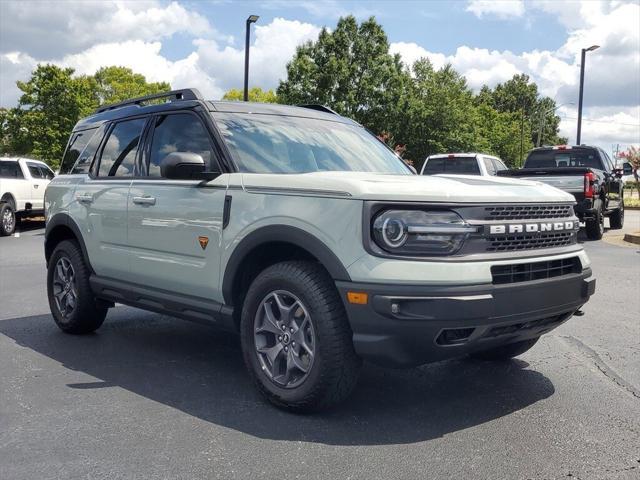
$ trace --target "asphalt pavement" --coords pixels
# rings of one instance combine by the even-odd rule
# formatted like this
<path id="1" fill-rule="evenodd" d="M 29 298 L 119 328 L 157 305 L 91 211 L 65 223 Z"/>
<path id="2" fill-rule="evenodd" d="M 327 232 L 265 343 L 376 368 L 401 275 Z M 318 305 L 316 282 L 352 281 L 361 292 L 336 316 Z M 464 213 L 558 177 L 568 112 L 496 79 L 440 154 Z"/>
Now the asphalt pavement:
<path id="1" fill-rule="evenodd" d="M 608 241 L 591 242 L 582 238 L 597 279 L 597 288 L 582 317 L 576 317 L 544 337 L 533 349 L 511 362 L 448 361 L 409 370 L 389 370 L 365 364 L 356 392 L 347 402 L 331 412 L 307 416 L 289 414 L 271 407 L 259 397 L 245 372 L 237 339 L 196 324 L 120 306 L 111 310 L 103 327 L 93 336 L 63 335 L 52 322 L 46 298 L 42 224 L 29 223 L 18 237 L 0 238 L 0 479 L 272 479 L 442 479 L 459 478 L 506 479 L 640 479 L 640 248 L 619 243 L 618 232 L 607 232 Z M 627 229 L 640 230 L 640 211 L 627 211 Z"/>

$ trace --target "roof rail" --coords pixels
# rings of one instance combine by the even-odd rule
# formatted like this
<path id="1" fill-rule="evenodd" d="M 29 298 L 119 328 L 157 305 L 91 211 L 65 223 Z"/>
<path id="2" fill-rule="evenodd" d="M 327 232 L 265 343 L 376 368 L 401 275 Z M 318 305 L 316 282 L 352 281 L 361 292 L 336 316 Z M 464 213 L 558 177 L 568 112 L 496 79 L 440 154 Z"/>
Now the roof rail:
<path id="1" fill-rule="evenodd" d="M 202 96 L 198 90 L 194 88 L 188 88 L 144 96 L 131 99 L 121 102 L 103 106 L 98 108 L 94 113 L 99 113 L 131 105 L 139 105 L 144 102 L 157 99 L 166 98 L 173 102 L 174 101 L 197 100 L 204 100 Z"/>
<path id="2" fill-rule="evenodd" d="M 326 106 L 319 104 L 300 104 L 302 105 L 297 105 L 298 107 L 310 109 L 336 115 L 340 115 L 339 114 L 330 108 Z"/>

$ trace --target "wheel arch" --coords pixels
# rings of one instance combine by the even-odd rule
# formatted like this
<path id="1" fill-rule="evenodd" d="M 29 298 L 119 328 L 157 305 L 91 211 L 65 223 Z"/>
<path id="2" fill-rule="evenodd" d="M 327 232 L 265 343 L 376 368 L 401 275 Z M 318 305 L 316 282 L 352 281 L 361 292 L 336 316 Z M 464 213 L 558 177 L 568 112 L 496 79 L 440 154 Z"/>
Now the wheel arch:
<path id="1" fill-rule="evenodd" d="M 86 247 L 80 229 L 72 218 L 67 213 L 58 213 L 48 220 L 45 231 L 45 258 L 47 265 L 56 246 L 63 240 L 75 240 L 79 245 L 85 261 L 91 272 L 93 272 L 88 256 Z"/>
<path id="2" fill-rule="evenodd" d="M 10 192 L 6 192 L 0 199 L 0 203 L 8 203 L 12 208 L 14 212 L 16 212 L 17 206 L 17 204 L 14 196 Z"/>
<path id="3" fill-rule="evenodd" d="M 299 228 L 286 225 L 271 225 L 254 230 L 242 240 L 235 249 L 226 265 L 223 277 L 222 292 L 225 303 L 232 306 L 238 304 L 251 281 L 265 268 L 281 261 L 300 259 L 315 261 L 324 267 L 334 280 L 350 281 L 350 276 L 342 263 L 326 244 L 313 235 Z M 233 309 L 240 313 L 238 309 Z"/>

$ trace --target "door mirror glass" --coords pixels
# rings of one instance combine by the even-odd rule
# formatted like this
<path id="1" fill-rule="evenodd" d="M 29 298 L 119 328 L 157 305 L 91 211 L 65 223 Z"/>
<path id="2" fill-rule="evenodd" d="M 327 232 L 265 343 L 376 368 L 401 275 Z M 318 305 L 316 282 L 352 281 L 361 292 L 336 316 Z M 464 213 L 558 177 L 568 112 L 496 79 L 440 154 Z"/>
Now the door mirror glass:
<path id="1" fill-rule="evenodd" d="M 198 154 L 190 152 L 172 152 L 163 158 L 160 164 L 161 176 L 168 179 L 195 180 L 211 180 L 220 174 L 220 172 L 214 172 L 206 171 L 206 165 L 202 156 Z"/>
<path id="2" fill-rule="evenodd" d="M 634 172 L 633 171 L 631 164 L 628 162 L 624 162 L 623 165 L 622 169 L 624 175 L 630 175 Z"/>

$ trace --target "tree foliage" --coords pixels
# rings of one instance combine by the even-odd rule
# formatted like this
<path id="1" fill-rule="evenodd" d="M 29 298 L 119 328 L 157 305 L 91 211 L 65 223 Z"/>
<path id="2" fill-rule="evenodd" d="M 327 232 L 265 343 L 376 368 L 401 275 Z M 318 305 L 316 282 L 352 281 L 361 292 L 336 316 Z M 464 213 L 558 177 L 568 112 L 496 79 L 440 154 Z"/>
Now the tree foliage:
<path id="1" fill-rule="evenodd" d="M 538 135 L 541 113 L 546 112 L 541 140 L 546 143 L 557 143 L 562 140 L 557 137 L 559 118 L 554 113 L 555 104 L 552 99 L 539 97 L 537 86 L 525 75 L 518 75 L 493 89 L 485 87 L 476 95 L 468 87 L 464 78 L 449 65 L 437 70 L 427 59 L 418 60 L 414 65 L 404 66 L 397 55 L 390 55 L 387 38 L 382 28 L 373 17 L 359 24 L 354 17 L 340 18 L 335 31 L 322 30 L 317 40 L 300 46 L 287 67 L 287 78 L 281 81 L 277 91 L 279 101 L 286 104 L 317 103 L 327 105 L 343 115 L 353 118 L 377 134 L 382 134 L 389 146 L 404 145 L 406 158 L 413 159 L 417 169 L 429 154 L 457 151 L 479 151 L 498 155 L 513 167 L 521 164 L 521 137 L 523 154 L 533 147 Z"/>
<path id="2" fill-rule="evenodd" d="M 248 93 L 249 101 L 263 103 L 278 103 L 278 97 L 273 89 L 265 90 L 259 87 L 252 87 Z M 231 101 L 242 101 L 244 98 L 244 91 L 241 89 L 231 89 L 225 93 L 221 99 Z"/>
<path id="3" fill-rule="evenodd" d="M 37 66 L 28 81 L 16 83 L 22 92 L 17 107 L 0 112 L 0 152 L 31 156 L 45 160 L 54 168 L 59 164 L 72 128 L 79 119 L 92 113 L 99 105 L 116 102 L 132 97 L 156 93 L 170 89 L 169 83 L 147 83 L 143 75 L 133 73 L 130 69 L 121 67 L 106 67 L 101 69 L 93 76 L 75 76 L 73 69 L 48 64 Z"/>
<path id="4" fill-rule="evenodd" d="M 352 15 L 339 20 L 336 29 L 332 31 L 322 29 L 316 42 L 308 42 L 298 48 L 292 60 L 287 66 L 287 79 L 280 82 L 277 92 L 280 102 L 290 104 L 318 103 L 330 106 L 339 113 L 354 119 L 376 132 L 394 131 L 397 124 L 399 110 L 404 102 L 403 93 L 408 77 L 404 72 L 399 56 L 390 54 L 388 40 L 381 26 L 372 17 L 359 25 Z"/>

